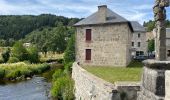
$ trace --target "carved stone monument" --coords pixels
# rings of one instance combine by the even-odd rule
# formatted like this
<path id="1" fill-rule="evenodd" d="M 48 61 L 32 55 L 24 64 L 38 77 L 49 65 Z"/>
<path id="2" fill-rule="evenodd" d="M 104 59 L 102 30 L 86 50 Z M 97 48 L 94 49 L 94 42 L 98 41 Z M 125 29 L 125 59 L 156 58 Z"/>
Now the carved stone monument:
<path id="1" fill-rule="evenodd" d="M 165 72 L 168 70 L 170 70 L 170 61 L 166 61 L 166 27 L 165 23 L 166 17 L 166 12 L 165 7 L 168 7 L 170 4 L 169 5 L 170 0 L 155 0 L 155 4 L 153 8 L 155 21 L 156 21 L 155 27 L 156 33 L 156 37 L 155 41 L 156 45 L 155 49 L 156 51 L 156 59 L 154 60 L 148 60 L 144 61 L 144 66 L 142 78 L 141 87 L 141 91 L 138 96 L 138 100 L 165 100 L 166 91 L 165 90 L 166 86 L 165 85 Z M 170 100 L 170 98 L 169 98 L 166 100 Z"/>
<path id="2" fill-rule="evenodd" d="M 155 27 L 156 31 L 155 48 L 156 52 L 156 60 L 158 60 L 162 61 L 166 60 L 166 24 L 165 26 L 166 20 L 166 12 L 165 7 L 168 7 L 169 5 L 169 0 L 156 0 L 155 3 L 154 7 L 153 8 L 154 14 L 154 18 L 156 23 Z"/>

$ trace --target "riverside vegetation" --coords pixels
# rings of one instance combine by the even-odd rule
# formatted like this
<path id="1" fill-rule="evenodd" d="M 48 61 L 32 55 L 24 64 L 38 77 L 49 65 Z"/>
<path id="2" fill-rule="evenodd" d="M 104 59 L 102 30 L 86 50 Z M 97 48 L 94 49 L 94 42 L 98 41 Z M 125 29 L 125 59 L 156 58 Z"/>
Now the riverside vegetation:
<path id="1" fill-rule="evenodd" d="M 0 63 L 0 80 L 10 80 L 8 81 L 22 80 L 32 76 L 36 74 L 41 74 L 51 78 L 52 76 L 51 84 L 52 82 L 51 92 L 50 92 L 53 98 L 59 100 L 74 100 L 74 92 L 73 90 L 74 82 L 71 77 L 71 66 L 75 59 L 75 55 L 74 38 L 75 28 L 71 26 L 73 25 L 81 19 L 75 18 L 67 18 L 62 16 L 58 16 L 47 14 L 41 14 L 43 15 L 35 16 L 28 15 L 24 16 L 0 16 L 0 25 L 2 29 L 0 32 L 0 46 L 1 46 L 0 50 L 1 56 Z M 63 67 L 59 69 L 55 68 L 51 65 L 50 61 L 57 61 L 58 63 L 62 63 Z M 60 56 L 60 59 L 57 58 L 57 56 L 49 57 L 49 51 L 52 55 L 57 54 L 65 56 Z M 30 44 L 30 46 L 24 46 L 24 43 Z"/>
<path id="2" fill-rule="evenodd" d="M 51 67 L 49 64 L 45 63 L 39 63 L 41 59 L 39 58 L 38 49 L 37 51 L 35 46 L 31 47 L 25 48 L 22 44 L 21 42 L 17 42 L 12 48 L 6 48 L 6 51 L 2 53 L 3 62 L 5 63 L 1 64 L 0 65 L 0 79 L 7 80 L 13 80 L 11 81 L 18 80 L 25 80 L 25 78 L 30 77 L 31 77 L 36 74 L 41 74 L 46 71 L 48 71 Z M 56 70 L 52 76 L 52 81 L 51 94 L 54 99 L 61 100 L 74 100 L 74 93 L 73 89 L 74 85 L 74 82 L 71 77 L 71 66 L 75 59 L 75 45 L 74 47 L 75 39 L 73 34 L 69 40 L 68 39 L 68 44 L 66 49 L 64 53 L 64 61 L 62 62 L 64 66 L 64 68 L 56 69 Z M 63 61 L 59 59 L 58 61 L 60 62 Z M 44 60 L 44 55 L 43 57 L 43 62 Z M 49 60 L 52 60 L 50 57 Z M 46 58 L 45 61 L 48 61 Z"/>

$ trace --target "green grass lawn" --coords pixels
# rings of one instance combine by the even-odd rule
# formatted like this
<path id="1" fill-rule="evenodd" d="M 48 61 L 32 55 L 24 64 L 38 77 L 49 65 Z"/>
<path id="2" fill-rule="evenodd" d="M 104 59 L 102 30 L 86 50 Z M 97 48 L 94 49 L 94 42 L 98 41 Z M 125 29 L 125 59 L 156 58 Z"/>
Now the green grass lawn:
<path id="1" fill-rule="evenodd" d="M 135 61 L 131 62 L 127 68 L 113 67 L 100 67 L 94 66 L 82 67 L 91 73 L 109 82 L 113 83 L 119 81 L 140 81 L 141 79 L 142 70 L 142 66 L 143 66 L 141 62 L 140 62 Z"/>

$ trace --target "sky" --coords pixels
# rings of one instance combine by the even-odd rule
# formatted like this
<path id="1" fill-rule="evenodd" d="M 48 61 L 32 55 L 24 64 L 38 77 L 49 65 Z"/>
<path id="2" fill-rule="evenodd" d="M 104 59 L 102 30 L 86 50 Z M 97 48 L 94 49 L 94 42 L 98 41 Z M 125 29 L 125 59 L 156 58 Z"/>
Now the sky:
<path id="1" fill-rule="evenodd" d="M 133 21 L 139 21 L 142 25 L 144 21 L 153 20 L 153 13 L 152 9 L 154 2 L 154 0 L 0 0 L 0 15 L 31 15 L 48 14 L 52 14 L 59 15 L 71 18 L 72 17 L 84 18 L 88 16 L 97 11 L 97 6 L 102 5 L 106 5 L 113 11 L 117 13 L 122 16 L 128 20 Z M 168 8 L 167 9 L 167 18 L 170 19 L 170 7 Z"/>

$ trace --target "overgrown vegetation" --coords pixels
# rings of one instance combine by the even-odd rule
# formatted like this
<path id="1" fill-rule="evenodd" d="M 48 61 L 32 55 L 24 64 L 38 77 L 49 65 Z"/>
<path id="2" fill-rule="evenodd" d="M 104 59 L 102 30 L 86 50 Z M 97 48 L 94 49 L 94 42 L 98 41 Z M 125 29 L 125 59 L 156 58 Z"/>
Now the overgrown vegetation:
<path id="1" fill-rule="evenodd" d="M 74 82 L 69 75 L 68 75 L 61 70 L 57 70 L 53 75 L 53 86 L 51 90 L 51 93 L 54 98 L 60 100 L 74 100 L 74 90 L 73 92 L 74 88 L 73 90 L 74 84 Z"/>
<path id="2" fill-rule="evenodd" d="M 69 40 L 69 41 L 66 51 L 65 49 L 64 58 L 64 70 L 57 70 L 53 75 L 52 87 L 51 92 L 52 96 L 56 99 L 61 100 L 74 100 L 74 82 L 71 78 L 71 70 L 72 70 L 71 68 L 73 63 L 75 59 L 75 48 L 74 43 L 75 45 L 75 39 L 73 34 L 72 36 Z"/>
<path id="3" fill-rule="evenodd" d="M 50 69 L 50 66 L 47 64 L 33 64 L 22 62 L 18 62 L 20 63 L 5 64 L 0 64 L 0 79 L 3 80 L 1 79 L 8 80 L 16 80 L 25 79 L 27 77 L 32 77 L 33 75 L 43 73 L 45 71 Z"/>
<path id="4" fill-rule="evenodd" d="M 35 46 L 31 46 L 27 48 L 23 46 L 23 43 L 19 41 L 20 42 L 16 42 L 12 48 L 9 48 L 2 52 L 4 53 L 1 54 L 3 61 L 3 63 L 8 63 L 6 62 L 11 63 L 15 63 L 21 61 L 29 61 L 31 63 L 38 63 L 40 59 L 39 60 L 39 56 L 37 48 Z"/>
<path id="5" fill-rule="evenodd" d="M 135 61 L 131 62 L 127 68 L 125 67 L 121 68 L 123 67 L 106 67 L 92 66 L 88 66 L 84 67 L 86 70 L 103 79 L 112 83 L 119 81 L 140 81 L 142 72 L 142 63 L 140 62 Z"/>

